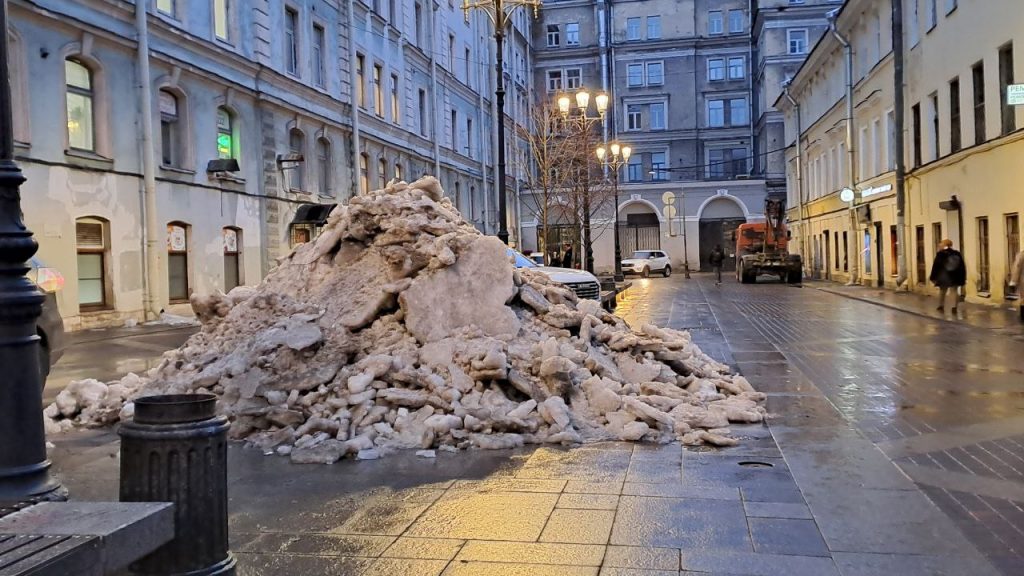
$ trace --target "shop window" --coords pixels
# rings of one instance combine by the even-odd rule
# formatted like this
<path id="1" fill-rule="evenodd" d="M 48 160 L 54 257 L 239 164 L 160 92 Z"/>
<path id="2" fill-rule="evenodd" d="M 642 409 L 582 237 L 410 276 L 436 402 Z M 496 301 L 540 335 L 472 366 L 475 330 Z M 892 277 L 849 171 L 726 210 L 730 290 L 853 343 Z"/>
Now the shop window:
<path id="1" fill-rule="evenodd" d="M 189 236 L 189 225 L 178 222 L 171 222 L 167 227 L 168 273 L 168 298 L 171 303 L 188 301 L 190 294 L 188 266 Z"/>
<path id="2" fill-rule="evenodd" d="M 227 227 L 222 230 L 224 258 L 224 291 L 225 293 L 240 285 L 242 280 L 240 256 L 241 252 L 241 230 L 235 228 Z"/>

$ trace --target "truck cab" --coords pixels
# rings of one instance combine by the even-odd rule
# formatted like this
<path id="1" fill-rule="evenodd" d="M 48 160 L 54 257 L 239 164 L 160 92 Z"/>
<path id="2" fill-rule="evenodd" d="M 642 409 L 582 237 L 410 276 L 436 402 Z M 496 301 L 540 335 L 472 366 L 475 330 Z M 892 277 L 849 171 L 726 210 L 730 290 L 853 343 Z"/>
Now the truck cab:
<path id="1" fill-rule="evenodd" d="M 782 201 L 768 199 L 766 203 L 766 221 L 757 223 L 746 223 L 739 226 L 735 232 L 737 266 L 736 271 L 737 280 L 742 283 L 754 283 L 759 275 L 765 274 L 776 275 L 784 282 L 799 283 L 802 279 L 802 261 L 800 256 L 789 253 L 790 232 L 781 221 L 785 206 Z"/>

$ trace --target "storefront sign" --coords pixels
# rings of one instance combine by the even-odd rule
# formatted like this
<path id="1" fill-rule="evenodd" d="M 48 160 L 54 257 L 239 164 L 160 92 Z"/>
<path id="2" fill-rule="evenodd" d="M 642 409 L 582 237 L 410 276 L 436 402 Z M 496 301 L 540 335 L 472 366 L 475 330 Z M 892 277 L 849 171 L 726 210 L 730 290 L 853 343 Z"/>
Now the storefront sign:
<path id="1" fill-rule="evenodd" d="M 862 198 L 891 191 L 893 187 L 891 184 L 885 184 L 885 185 L 874 187 L 869 187 L 864 189 L 861 194 Z"/>
<path id="2" fill-rule="evenodd" d="M 1020 105 L 1024 105 L 1024 84 L 1007 85 L 1007 104 L 1013 106 Z"/>

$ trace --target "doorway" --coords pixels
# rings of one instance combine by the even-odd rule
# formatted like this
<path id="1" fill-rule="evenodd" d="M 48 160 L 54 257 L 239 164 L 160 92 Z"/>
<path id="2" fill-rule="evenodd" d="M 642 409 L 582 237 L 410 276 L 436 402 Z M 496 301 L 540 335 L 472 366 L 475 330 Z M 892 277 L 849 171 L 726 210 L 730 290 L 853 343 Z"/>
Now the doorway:
<path id="1" fill-rule="evenodd" d="M 874 222 L 874 229 L 876 260 L 877 271 L 876 278 L 876 285 L 879 287 L 884 287 L 885 276 L 883 243 L 882 236 L 882 222 Z"/>
<path id="2" fill-rule="evenodd" d="M 723 271 L 734 271 L 736 264 L 736 241 L 733 234 L 739 226 L 747 221 L 743 218 L 729 218 L 725 219 L 701 219 L 699 223 L 699 266 L 702 271 L 711 271 L 709 260 L 710 254 L 716 246 L 721 246 L 725 257 L 723 264 Z"/>
<path id="3" fill-rule="evenodd" d="M 831 280 L 831 269 L 832 271 L 831 259 L 830 232 L 826 229 L 823 234 L 825 249 L 825 280 Z"/>

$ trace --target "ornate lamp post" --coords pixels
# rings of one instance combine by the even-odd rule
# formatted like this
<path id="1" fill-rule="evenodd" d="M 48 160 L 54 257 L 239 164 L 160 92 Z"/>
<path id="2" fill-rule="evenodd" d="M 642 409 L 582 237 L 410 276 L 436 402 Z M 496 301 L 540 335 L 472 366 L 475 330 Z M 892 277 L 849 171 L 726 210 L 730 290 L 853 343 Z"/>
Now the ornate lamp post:
<path id="1" fill-rule="evenodd" d="M 609 99 L 606 93 L 598 93 L 595 98 L 595 105 L 598 115 L 594 117 L 588 116 L 590 93 L 585 90 L 580 90 L 575 94 L 576 108 L 576 114 L 571 113 L 571 101 L 568 95 L 561 96 L 557 101 L 560 112 L 564 120 L 576 123 L 582 135 L 582 149 L 589 150 L 591 130 L 594 124 L 604 121 Z M 584 267 L 589 273 L 594 273 L 593 262 L 594 264 L 591 236 L 591 220 L 590 189 L 589 185 L 590 169 L 589 154 L 586 154 L 584 172 L 585 184 L 585 191 L 583 199 L 583 223 Z"/>
<path id="2" fill-rule="evenodd" d="M 481 9 L 488 15 L 495 29 L 494 37 L 496 44 L 496 87 L 495 92 L 498 122 L 497 144 L 499 225 L 498 238 L 504 243 L 508 243 L 506 187 L 505 135 L 504 116 L 504 100 L 505 94 L 503 64 L 503 48 L 506 29 L 511 20 L 511 16 L 518 7 L 532 7 L 536 19 L 542 0 L 463 0 L 462 8 L 467 23 L 471 9 Z"/>
<path id="3" fill-rule="evenodd" d="M 618 174 L 620 168 L 628 163 L 632 148 L 628 146 L 622 146 L 617 142 L 612 142 L 607 149 L 603 146 L 596 148 L 596 154 L 598 158 L 612 173 L 615 215 L 614 222 L 614 250 L 615 254 L 614 277 L 615 282 L 622 282 L 624 278 L 621 266 L 621 248 L 619 234 L 619 211 Z"/>
<path id="4" fill-rule="evenodd" d="M 39 247 L 22 220 L 19 187 L 26 180 L 14 160 L 12 113 L 7 46 L 7 2 L 0 0 L 0 364 L 3 368 L 0 378 L 0 502 L 17 502 L 34 499 L 59 499 L 65 495 L 60 485 L 50 478 L 42 416 L 42 386 L 38 352 L 39 338 L 36 333 L 36 321 L 40 314 L 44 298 L 37 288 L 25 275 L 29 268 L 27 262 Z"/>

